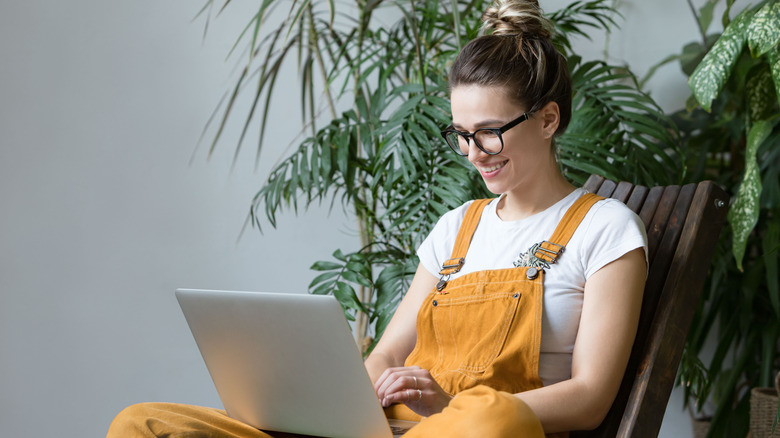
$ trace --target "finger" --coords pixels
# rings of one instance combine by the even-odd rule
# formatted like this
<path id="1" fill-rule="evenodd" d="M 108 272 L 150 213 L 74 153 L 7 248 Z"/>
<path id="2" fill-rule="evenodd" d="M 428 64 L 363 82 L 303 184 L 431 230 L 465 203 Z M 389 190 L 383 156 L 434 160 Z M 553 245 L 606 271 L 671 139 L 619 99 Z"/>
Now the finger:
<path id="1" fill-rule="evenodd" d="M 421 402 L 424 396 L 424 392 L 418 388 L 417 390 L 411 389 L 405 389 L 388 394 L 382 401 L 383 407 L 387 407 L 394 403 L 413 404 Z"/>
<path id="2" fill-rule="evenodd" d="M 381 401 L 382 406 L 385 407 L 389 406 L 395 403 L 412 403 L 416 402 L 419 397 L 418 390 L 408 389 L 402 389 L 397 391 L 389 392 L 387 394 Z"/>
<path id="3" fill-rule="evenodd" d="M 377 381 L 375 385 L 375 391 L 380 399 L 386 396 L 387 394 L 403 375 L 408 373 L 409 369 L 406 367 L 394 367 L 386 369 Z"/>
<path id="4" fill-rule="evenodd" d="M 386 369 L 380 376 L 374 384 L 374 388 L 375 392 L 379 395 L 380 390 L 383 386 L 390 372 L 390 369 Z"/>
<path id="5" fill-rule="evenodd" d="M 389 400 L 388 404 L 392 403 L 401 402 L 399 403 L 413 402 L 421 398 L 420 393 L 422 392 L 420 388 L 415 388 L 413 387 L 415 380 L 412 376 L 398 376 L 398 378 L 384 390 L 384 397 L 379 400 L 385 399 Z M 421 386 L 424 383 L 423 379 L 417 379 Z"/>

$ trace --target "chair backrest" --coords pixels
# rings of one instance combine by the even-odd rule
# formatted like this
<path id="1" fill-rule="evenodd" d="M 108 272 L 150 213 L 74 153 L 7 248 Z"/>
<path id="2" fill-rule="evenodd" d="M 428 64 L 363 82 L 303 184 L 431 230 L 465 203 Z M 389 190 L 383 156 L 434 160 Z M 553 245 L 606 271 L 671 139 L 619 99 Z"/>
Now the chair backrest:
<path id="1" fill-rule="evenodd" d="M 596 430 L 572 432 L 572 437 L 604 438 L 623 437 L 657 437 L 669 397 L 672 390 L 683 348 L 701 293 L 713 252 L 726 216 L 729 197 L 721 188 L 709 181 L 681 186 L 670 186 L 649 188 L 624 182 L 618 183 L 593 174 L 583 187 L 591 192 L 620 200 L 640 216 L 646 226 L 650 264 L 637 335 L 627 368 L 618 394 L 608 415 Z"/>

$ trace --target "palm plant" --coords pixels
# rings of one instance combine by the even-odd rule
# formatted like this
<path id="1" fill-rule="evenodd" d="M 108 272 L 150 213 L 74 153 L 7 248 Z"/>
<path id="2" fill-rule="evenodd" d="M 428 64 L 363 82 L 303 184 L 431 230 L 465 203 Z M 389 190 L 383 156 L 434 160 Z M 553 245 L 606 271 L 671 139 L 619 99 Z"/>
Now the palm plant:
<path id="1" fill-rule="evenodd" d="M 477 36 L 488 0 L 433 0 L 324 2 L 263 0 L 236 44 L 247 44 L 250 56 L 235 85 L 215 112 L 221 115 L 211 148 L 215 148 L 238 94 L 252 92 L 253 100 L 238 147 L 256 115 L 260 115 L 257 154 L 259 158 L 275 81 L 284 62 L 295 52 L 298 61 L 304 119 L 302 125 L 309 134 L 292 153 L 277 164 L 254 198 L 249 213 L 252 224 L 259 227 L 265 219 L 274 227 L 279 212 L 286 208 L 297 209 L 321 202 L 339 203 L 353 213 L 359 231 L 361 248 L 353 252 L 334 251 L 332 260 L 316 262 L 311 269 L 320 272 L 310 285 L 311 294 L 335 294 L 350 320 L 356 320 L 356 336 L 367 352 L 380 335 L 408 286 L 418 262 L 414 250 L 442 214 L 470 199 L 489 196 L 477 173 L 471 171 L 468 162 L 452 153 L 444 144 L 438 131 L 450 123 L 447 70 L 462 45 Z M 586 31 L 613 27 L 616 12 L 603 0 L 577 1 L 549 16 L 557 27 L 556 43 L 567 55 L 575 89 L 573 119 L 566 134 L 557 139 L 559 159 L 564 174 L 575 183 L 582 183 L 591 172 L 639 183 L 670 183 L 681 180 L 682 172 L 675 127 L 649 97 L 638 90 L 634 76 L 623 68 L 616 68 L 599 61 L 585 62 L 572 53 L 571 37 L 588 35 Z M 265 17 L 280 4 L 291 5 L 287 17 L 266 34 Z M 331 114 L 323 126 L 318 126 L 320 108 L 326 108 Z M 203 11 L 208 11 L 214 0 L 208 0 Z"/>

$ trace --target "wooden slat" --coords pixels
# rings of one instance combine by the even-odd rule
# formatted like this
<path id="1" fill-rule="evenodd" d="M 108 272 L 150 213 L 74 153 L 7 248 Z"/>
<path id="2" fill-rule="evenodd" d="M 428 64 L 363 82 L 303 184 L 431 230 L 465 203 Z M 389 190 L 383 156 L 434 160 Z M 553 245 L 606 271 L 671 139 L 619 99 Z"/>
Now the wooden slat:
<path id="1" fill-rule="evenodd" d="M 588 191 L 592 193 L 596 193 L 601 185 L 605 179 L 603 176 L 592 174 L 585 183 L 582 187 Z"/>
<path id="2" fill-rule="evenodd" d="M 642 207 L 648 194 L 649 190 L 646 186 L 634 186 L 630 196 L 626 204 L 631 210 L 638 214 L 639 214 Z M 647 226 L 647 223 L 644 224 Z"/>
<path id="3" fill-rule="evenodd" d="M 634 185 L 626 181 L 622 181 L 617 184 L 617 186 L 611 196 L 611 197 L 620 201 L 625 204 L 629 198 L 634 188 Z"/>
<path id="4" fill-rule="evenodd" d="M 596 193 L 597 195 L 605 197 L 612 197 L 612 196 L 617 185 L 614 181 L 609 180 L 605 180 L 601 185 Z"/>
<path id="5" fill-rule="evenodd" d="M 647 229 L 648 245 L 648 258 L 651 262 L 654 260 L 657 249 L 660 244 L 669 217 L 674 207 L 680 190 L 680 186 L 667 186 L 664 187 L 651 221 Z M 648 195 L 648 200 L 653 193 L 654 187 Z M 643 206 L 642 213 L 646 212 Z"/>
<path id="6" fill-rule="evenodd" d="M 688 213 L 696 188 L 696 184 L 689 184 L 679 189 L 674 206 L 668 217 L 663 220 L 663 231 L 655 253 L 650 260 L 650 269 L 646 283 L 645 290 L 645 295 L 653 295 L 653 299 L 657 300 L 665 281 Z M 655 312 L 655 304 L 652 304 L 652 312 Z M 657 214 L 663 213 L 659 207 Z M 655 222 L 655 216 L 653 226 L 658 226 Z"/>
<path id="7" fill-rule="evenodd" d="M 649 229 L 650 224 L 662 195 L 664 191 L 664 187 L 654 187 L 649 190 L 638 214 L 645 225 L 646 229 Z"/>

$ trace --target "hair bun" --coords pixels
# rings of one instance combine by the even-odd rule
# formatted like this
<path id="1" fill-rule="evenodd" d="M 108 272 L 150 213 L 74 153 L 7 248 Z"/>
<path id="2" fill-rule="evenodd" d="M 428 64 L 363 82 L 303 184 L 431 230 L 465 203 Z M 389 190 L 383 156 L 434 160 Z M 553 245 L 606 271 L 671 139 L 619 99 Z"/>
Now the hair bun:
<path id="1" fill-rule="evenodd" d="M 491 6 L 487 9 L 482 18 L 483 22 L 482 30 L 484 34 L 492 33 L 494 35 L 516 35 L 526 37 L 550 38 L 553 33 L 553 24 L 543 16 L 537 0 L 495 0 Z"/>

